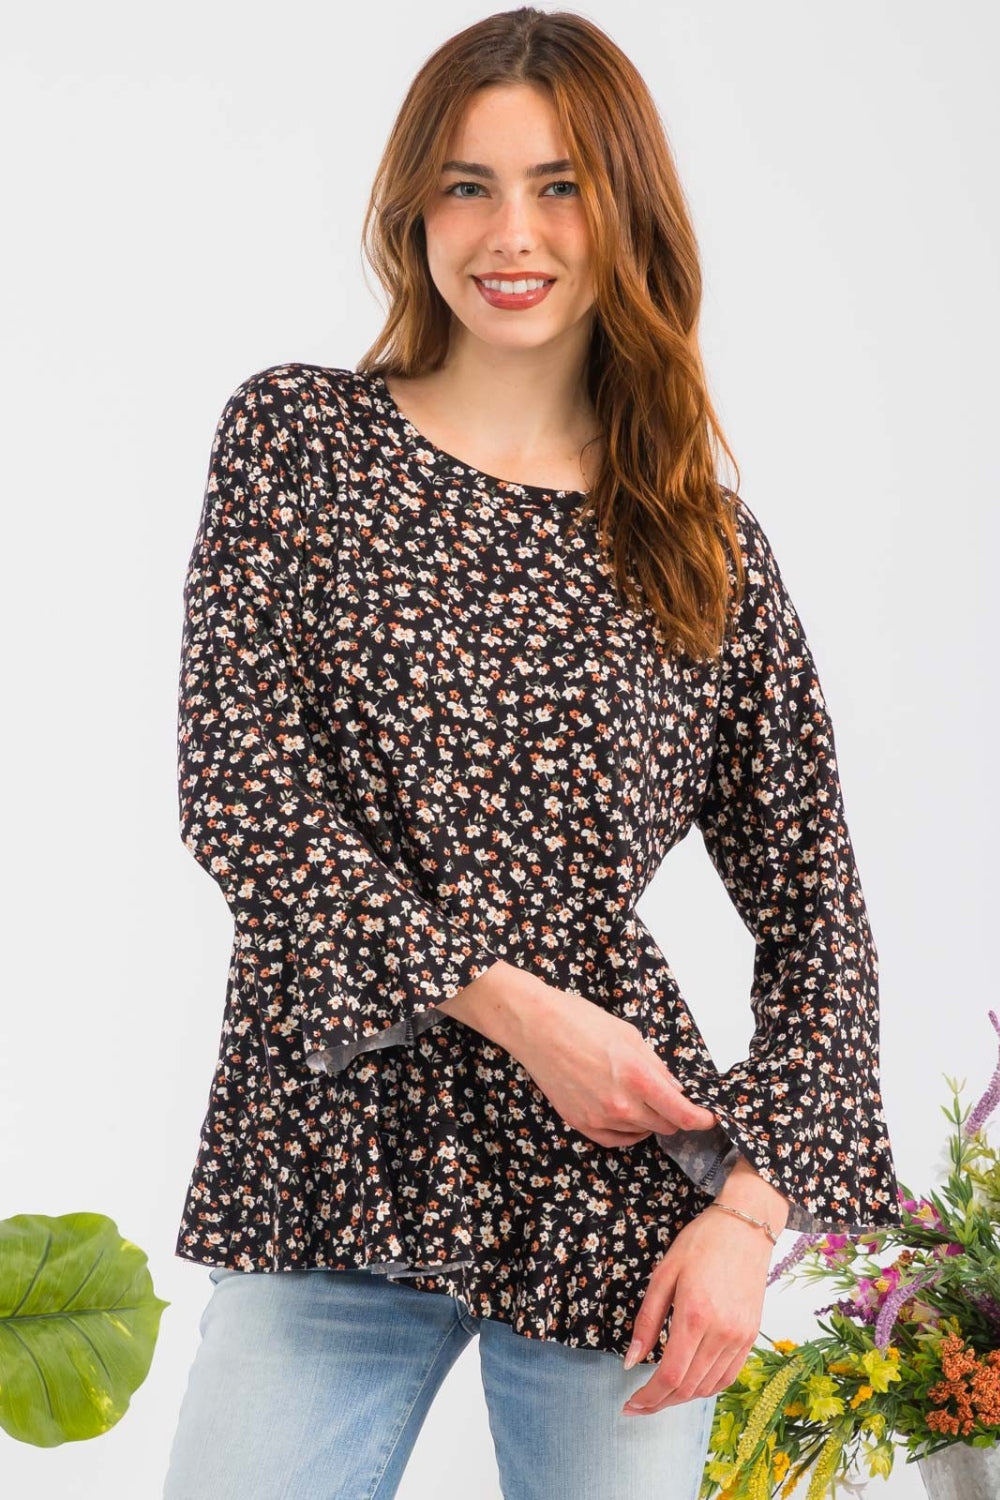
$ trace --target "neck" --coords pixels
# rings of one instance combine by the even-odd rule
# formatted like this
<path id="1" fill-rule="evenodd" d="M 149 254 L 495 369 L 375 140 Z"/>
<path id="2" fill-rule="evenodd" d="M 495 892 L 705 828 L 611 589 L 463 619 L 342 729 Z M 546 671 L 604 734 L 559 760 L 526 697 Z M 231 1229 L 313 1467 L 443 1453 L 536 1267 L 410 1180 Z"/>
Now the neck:
<path id="1" fill-rule="evenodd" d="M 472 445 L 517 454 L 526 461 L 560 452 L 577 452 L 598 430 L 597 418 L 586 387 L 586 367 L 580 359 L 568 361 L 563 350 L 530 351 L 531 359 L 525 358 L 525 351 L 507 351 L 498 357 L 495 347 L 462 343 L 452 348 L 444 365 L 419 383 L 432 390 L 439 410 L 447 410 L 449 425 L 467 434 Z"/>

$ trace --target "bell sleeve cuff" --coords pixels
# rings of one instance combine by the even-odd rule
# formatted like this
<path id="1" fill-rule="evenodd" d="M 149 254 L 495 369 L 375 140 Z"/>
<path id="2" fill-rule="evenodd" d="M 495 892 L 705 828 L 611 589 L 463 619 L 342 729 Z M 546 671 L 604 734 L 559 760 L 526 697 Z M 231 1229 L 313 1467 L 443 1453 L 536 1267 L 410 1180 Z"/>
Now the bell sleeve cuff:
<path id="1" fill-rule="evenodd" d="M 298 1070 L 336 1072 L 359 1052 L 396 1043 L 407 1044 L 442 1016 L 435 1008 L 489 970 L 501 958 L 457 917 L 422 892 L 413 871 L 384 863 L 355 821 L 330 796 L 310 724 L 317 722 L 314 689 L 303 657 L 300 585 L 308 548 L 315 543 L 307 507 L 308 469 L 296 441 L 295 397 L 267 370 L 238 386 L 217 423 L 200 521 L 185 577 L 177 742 L 180 833 L 186 848 L 219 885 L 234 916 L 238 943 L 253 963 L 270 1068 L 291 1056 Z"/>
<path id="2" fill-rule="evenodd" d="M 750 1000 L 755 1026 L 747 1057 L 723 1072 L 698 1068 L 682 1079 L 687 1096 L 715 1112 L 719 1123 L 710 1130 L 658 1135 L 659 1145 L 703 1189 L 718 1196 L 740 1154 L 791 1204 L 786 1227 L 801 1232 L 856 1232 L 900 1223 L 897 1183 L 880 1090 L 878 959 L 844 811 L 831 722 L 810 647 L 764 531 L 741 499 L 734 497 L 746 575 L 744 595 L 720 657 L 715 745 L 706 790 L 696 819 L 706 850 L 756 944 Z"/>

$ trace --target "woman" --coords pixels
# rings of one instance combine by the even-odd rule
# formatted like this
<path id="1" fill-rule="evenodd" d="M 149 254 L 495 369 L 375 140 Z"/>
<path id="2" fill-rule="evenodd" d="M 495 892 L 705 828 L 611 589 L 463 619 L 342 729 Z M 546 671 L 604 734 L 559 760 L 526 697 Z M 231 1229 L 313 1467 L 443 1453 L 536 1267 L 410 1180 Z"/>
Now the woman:
<path id="1" fill-rule="evenodd" d="M 595 25 L 577 15 L 524 9 L 492 16 L 450 39 L 418 72 L 390 136 L 365 222 L 368 253 L 391 297 L 386 328 L 357 369 L 275 365 L 240 384 L 221 415 L 186 588 L 179 739 L 181 828 L 187 847 L 222 887 L 236 924 L 221 1048 L 176 1248 L 214 1281 L 171 1455 L 167 1499 L 393 1495 L 434 1393 L 475 1334 L 506 1500 L 697 1496 L 717 1393 L 734 1380 L 758 1332 L 772 1248 L 782 1228 L 854 1230 L 897 1222 L 896 1183 L 879 1088 L 877 958 L 844 814 L 829 717 L 804 632 L 762 528 L 744 502 L 715 479 L 716 424 L 695 337 L 701 291 L 695 240 L 659 117 L 636 69 Z M 661 953 L 633 909 L 668 850 L 694 825 L 756 941 L 751 1055 L 720 1075 Z"/>

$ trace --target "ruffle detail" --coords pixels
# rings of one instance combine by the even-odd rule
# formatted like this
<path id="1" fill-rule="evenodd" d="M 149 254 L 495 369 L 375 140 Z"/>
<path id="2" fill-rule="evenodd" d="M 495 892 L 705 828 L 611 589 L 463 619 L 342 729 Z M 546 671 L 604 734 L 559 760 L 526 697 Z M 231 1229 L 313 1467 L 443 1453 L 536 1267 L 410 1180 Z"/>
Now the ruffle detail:
<path id="1" fill-rule="evenodd" d="M 501 1049 L 465 1031 L 456 1047 L 456 1019 L 444 1017 L 411 1047 L 388 1047 L 360 1055 L 335 1075 L 320 1075 L 308 1097 L 296 1093 L 297 1106 L 308 1111 L 308 1131 L 290 1121 L 279 1097 L 249 1100 L 242 1056 L 232 1049 L 212 1097 L 242 1102 L 206 1120 L 205 1136 L 221 1146 L 215 1165 L 234 1154 L 240 1171 L 226 1179 L 205 1157 L 200 1177 L 213 1185 L 213 1198 L 189 1196 L 176 1253 L 201 1263 L 268 1271 L 305 1267 L 358 1268 L 459 1299 L 473 1317 L 499 1319 L 521 1335 L 625 1354 L 649 1276 L 677 1230 L 707 1202 L 650 1137 L 630 1148 L 605 1148 L 560 1123 L 541 1091 L 522 1071 L 510 1084 L 489 1085 L 511 1066 Z M 531 1109 L 521 1119 L 507 1107 L 506 1088 L 523 1104 L 527 1090 Z M 239 1209 L 236 1232 L 222 1233 L 235 1204 Z"/>
<path id="2" fill-rule="evenodd" d="M 567 1215 L 565 1206 L 539 1195 L 533 1204 L 516 1192 L 502 1252 L 496 1260 L 483 1253 L 473 1266 L 449 1273 L 409 1279 L 408 1284 L 460 1298 L 474 1317 L 499 1319 L 524 1337 L 555 1340 L 570 1346 L 611 1351 L 625 1357 L 651 1273 L 680 1228 L 709 1202 L 649 1137 L 632 1148 L 613 1150 L 589 1142 L 576 1153 L 577 1171 L 594 1183 L 590 1205 Z M 662 1354 L 669 1332 L 669 1318 L 645 1361 L 655 1361 Z"/>
<path id="3" fill-rule="evenodd" d="M 477 1245 L 474 1191 L 450 1085 L 442 1076 L 420 1101 L 412 1104 L 414 1055 L 408 1047 L 358 1056 L 324 1086 L 330 1100 L 331 1132 L 324 1163 L 335 1185 L 334 1192 L 350 1205 L 350 1224 L 339 1229 L 338 1251 L 352 1251 L 356 1265 L 393 1274 L 471 1265 Z"/>

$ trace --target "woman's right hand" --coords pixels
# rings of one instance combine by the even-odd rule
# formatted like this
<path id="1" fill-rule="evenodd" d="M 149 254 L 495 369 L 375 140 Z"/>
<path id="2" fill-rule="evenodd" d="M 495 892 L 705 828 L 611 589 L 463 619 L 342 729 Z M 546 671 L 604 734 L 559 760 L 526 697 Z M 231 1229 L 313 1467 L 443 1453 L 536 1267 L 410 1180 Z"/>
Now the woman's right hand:
<path id="1" fill-rule="evenodd" d="M 510 1049 L 568 1126 L 604 1146 L 632 1145 L 654 1133 L 671 1134 L 678 1129 L 710 1130 L 718 1121 L 713 1111 L 690 1101 L 667 1066 L 634 1025 L 577 994 L 546 986 L 546 997 L 522 1011 L 522 1025 Z"/>

